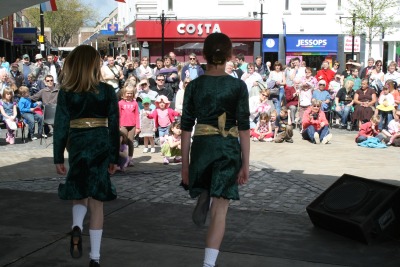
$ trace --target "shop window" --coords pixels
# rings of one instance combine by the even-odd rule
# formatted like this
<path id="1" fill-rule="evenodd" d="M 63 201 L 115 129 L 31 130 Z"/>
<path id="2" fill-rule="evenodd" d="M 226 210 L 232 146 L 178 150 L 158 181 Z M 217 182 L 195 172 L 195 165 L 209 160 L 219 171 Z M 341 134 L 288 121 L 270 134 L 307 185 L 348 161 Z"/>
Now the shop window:
<path id="1" fill-rule="evenodd" d="M 244 0 L 218 0 L 218 5 L 244 5 Z"/>
<path id="2" fill-rule="evenodd" d="M 317 15 L 326 14 L 326 11 L 325 11 L 327 3 L 326 4 L 326 0 L 302 0 L 301 3 L 301 7 L 302 11 L 301 14 L 304 15 L 310 15 L 314 14 Z"/>

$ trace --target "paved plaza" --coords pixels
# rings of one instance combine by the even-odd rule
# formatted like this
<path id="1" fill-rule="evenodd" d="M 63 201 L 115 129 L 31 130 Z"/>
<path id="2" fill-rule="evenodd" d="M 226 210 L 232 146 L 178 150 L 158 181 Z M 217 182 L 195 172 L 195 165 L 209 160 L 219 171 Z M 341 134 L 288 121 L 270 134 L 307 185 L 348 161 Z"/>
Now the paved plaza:
<path id="1" fill-rule="evenodd" d="M 333 138 L 330 145 L 314 145 L 302 140 L 299 132 L 295 130 L 294 143 L 269 143 L 251 142 L 251 170 L 249 183 L 240 188 L 241 201 L 233 201 L 228 216 L 227 230 L 218 261 L 218 266 L 400 266 L 400 240 L 381 240 L 368 245 L 313 227 L 304 208 L 345 173 L 393 184 L 400 185 L 398 165 L 400 154 L 399 148 L 371 149 L 358 147 L 354 142 L 355 132 L 333 129 Z M 205 229 L 199 229 L 191 221 L 191 213 L 196 201 L 190 198 L 185 190 L 178 186 L 180 181 L 180 164 L 162 165 L 161 153 L 142 153 L 142 146 L 135 150 L 135 166 L 128 168 L 126 172 L 119 172 L 112 177 L 118 193 L 118 200 L 105 204 L 105 226 L 102 247 L 102 266 L 201 266 L 203 254 Z M 0 266 L 88 266 L 88 257 L 75 260 L 69 258 L 67 232 L 71 224 L 70 203 L 59 200 L 56 194 L 58 186 L 65 179 L 56 174 L 52 159 L 52 137 L 41 144 L 39 140 L 22 144 L 17 137 L 17 144 L 10 146 L 0 139 L 0 190 L 2 215 L 0 221 Z M 84 248 L 86 255 L 89 244 L 87 224 L 85 224 Z"/>

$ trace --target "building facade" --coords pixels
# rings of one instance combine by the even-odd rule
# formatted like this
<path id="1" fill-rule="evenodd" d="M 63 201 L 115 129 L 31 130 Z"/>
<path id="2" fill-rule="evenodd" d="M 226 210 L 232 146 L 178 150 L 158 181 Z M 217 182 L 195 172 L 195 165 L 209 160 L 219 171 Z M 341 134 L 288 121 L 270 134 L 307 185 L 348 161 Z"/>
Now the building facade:
<path id="1" fill-rule="evenodd" d="M 98 46 L 101 41 L 113 48 L 113 53 L 126 54 L 130 57 L 148 56 L 153 64 L 157 58 L 171 51 L 175 53 L 179 61 L 186 61 L 189 53 L 195 52 L 203 63 L 201 52 L 204 40 L 211 32 L 223 32 L 232 38 L 234 45 L 234 53 L 244 53 L 247 62 L 254 61 L 255 56 L 262 55 L 265 62 L 278 60 L 286 64 L 291 57 L 298 57 L 315 70 L 320 68 L 322 61 L 327 60 L 331 62 L 338 60 L 343 67 L 347 59 L 351 58 L 363 64 L 368 60 L 368 46 L 364 35 L 353 38 L 349 34 L 351 30 L 346 22 L 351 22 L 351 15 L 348 11 L 346 0 L 284 0 L 280 1 L 270 0 L 212 0 L 194 1 L 172 0 L 165 1 L 159 0 L 126 0 L 126 3 L 118 3 L 116 14 L 108 18 L 118 25 L 118 35 L 105 37 L 99 35 L 90 38 L 90 44 Z M 372 41 L 372 54 L 375 58 L 388 62 L 399 58 L 397 51 L 400 37 L 397 33 Z M 106 29 L 105 23 L 100 28 Z"/>

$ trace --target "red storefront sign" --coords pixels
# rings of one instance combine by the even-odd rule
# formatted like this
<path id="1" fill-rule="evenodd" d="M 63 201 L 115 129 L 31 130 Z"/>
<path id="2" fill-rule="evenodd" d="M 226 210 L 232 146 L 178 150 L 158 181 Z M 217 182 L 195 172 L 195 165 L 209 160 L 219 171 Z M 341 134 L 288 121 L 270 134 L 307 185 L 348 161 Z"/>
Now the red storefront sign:
<path id="1" fill-rule="evenodd" d="M 165 39 L 194 40 L 192 39 L 203 40 L 210 34 L 214 32 L 221 32 L 229 36 L 233 40 L 252 41 L 256 41 L 260 40 L 260 20 L 193 20 L 173 21 L 165 21 L 164 34 Z M 136 36 L 138 40 L 161 40 L 161 21 L 150 21 L 138 20 L 136 23 Z"/>

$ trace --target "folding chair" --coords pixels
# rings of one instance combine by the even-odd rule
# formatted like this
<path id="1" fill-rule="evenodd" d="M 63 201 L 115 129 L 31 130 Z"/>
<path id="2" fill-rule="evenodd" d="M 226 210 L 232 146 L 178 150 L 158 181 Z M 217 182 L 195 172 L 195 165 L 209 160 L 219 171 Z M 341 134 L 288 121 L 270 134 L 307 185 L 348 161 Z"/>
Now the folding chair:
<path id="1" fill-rule="evenodd" d="M 56 108 L 57 105 L 55 104 L 49 104 L 44 106 L 43 113 L 44 118 L 43 120 L 42 133 L 45 133 L 43 131 L 43 129 L 45 124 L 53 126 L 54 124 Z M 41 138 L 40 143 L 42 145 L 43 134 L 42 134 Z"/>

